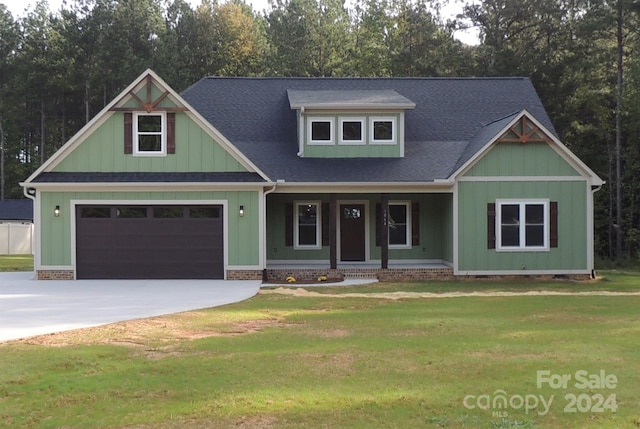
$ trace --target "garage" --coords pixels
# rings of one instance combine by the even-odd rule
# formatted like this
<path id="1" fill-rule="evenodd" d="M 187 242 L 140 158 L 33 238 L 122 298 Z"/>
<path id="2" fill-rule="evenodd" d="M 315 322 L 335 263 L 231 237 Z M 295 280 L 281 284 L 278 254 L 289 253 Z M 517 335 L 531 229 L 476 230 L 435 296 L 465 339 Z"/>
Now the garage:
<path id="1" fill-rule="evenodd" d="M 219 205 L 77 205 L 76 210 L 76 251 L 77 279 L 224 279 L 224 260 L 223 207 Z"/>

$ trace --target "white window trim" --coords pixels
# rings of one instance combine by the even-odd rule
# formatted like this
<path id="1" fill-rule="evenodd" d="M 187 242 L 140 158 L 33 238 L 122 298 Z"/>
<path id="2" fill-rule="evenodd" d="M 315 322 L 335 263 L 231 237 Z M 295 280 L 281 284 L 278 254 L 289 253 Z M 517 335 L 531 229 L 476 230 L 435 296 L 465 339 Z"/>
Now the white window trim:
<path id="1" fill-rule="evenodd" d="M 405 244 L 394 244 L 388 243 L 389 249 L 412 249 L 412 218 L 411 201 L 389 201 L 389 206 L 396 205 L 404 205 L 406 208 L 406 231 Z M 388 231 L 387 236 L 387 240 L 390 240 L 390 234 Z M 386 228 L 390 228 L 390 214 L 389 217 L 389 224 Z"/>
<path id="2" fill-rule="evenodd" d="M 307 140 L 309 145 L 335 145 L 335 117 L 324 117 L 314 116 L 307 118 Z M 330 122 L 330 140 L 312 140 L 312 124 L 315 122 Z"/>
<path id="3" fill-rule="evenodd" d="M 397 138 L 398 134 L 397 123 L 398 125 L 397 117 L 393 116 L 371 116 L 369 119 L 369 128 L 370 144 L 375 145 L 393 145 L 397 144 Z M 389 140 L 376 140 L 374 137 L 374 122 L 392 122 L 392 138 Z"/>
<path id="4" fill-rule="evenodd" d="M 166 112 L 155 112 L 151 113 L 141 112 L 133 112 L 133 134 L 132 138 L 133 152 L 134 156 L 152 157 L 167 156 L 167 127 Z M 138 118 L 142 116 L 161 116 L 161 151 L 143 151 L 139 150 L 139 145 Z"/>
<path id="5" fill-rule="evenodd" d="M 322 248 L 322 201 L 294 201 L 294 250 L 318 250 Z M 309 205 L 316 205 L 316 245 L 301 245 L 299 242 L 299 212 L 300 208 Z"/>
<path id="6" fill-rule="evenodd" d="M 365 128 L 366 119 L 363 117 L 341 117 L 339 120 L 339 131 L 340 135 L 339 144 L 342 145 L 362 145 L 366 144 L 366 126 Z M 345 140 L 343 133 L 343 122 L 359 122 L 361 126 L 361 140 Z"/>
<path id="7" fill-rule="evenodd" d="M 495 228 L 496 234 L 496 251 L 522 251 L 526 252 L 545 251 L 549 251 L 550 235 L 550 199 L 501 199 L 496 201 L 496 213 L 495 220 L 496 224 Z M 526 246 L 526 226 L 524 222 L 519 222 L 520 246 L 502 246 L 502 205 L 519 205 L 521 220 L 525 212 L 526 205 L 543 205 L 544 222 L 544 227 L 543 246 Z"/>

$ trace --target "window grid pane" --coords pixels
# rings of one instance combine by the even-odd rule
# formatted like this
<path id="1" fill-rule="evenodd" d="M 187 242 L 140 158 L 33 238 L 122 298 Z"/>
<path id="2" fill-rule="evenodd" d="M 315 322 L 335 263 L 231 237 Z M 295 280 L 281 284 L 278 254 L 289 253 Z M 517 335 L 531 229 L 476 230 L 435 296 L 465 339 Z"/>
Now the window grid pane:
<path id="1" fill-rule="evenodd" d="M 298 213 L 298 246 L 318 246 L 318 236 L 317 232 L 318 224 L 318 204 L 302 204 L 297 205 Z"/>
<path id="2" fill-rule="evenodd" d="M 342 139 L 346 141 L 362 141 L 362 123 L 359 121 L 342 121 Z"/>
<path id="3" fill-rule="evenodd" d="M 389 204 L 389 245 L 407 245 L 408 243 L 407 239 L 408 223 L 408 208 L 407 204 Z"/>
<path id="4" fill-rule="evenodd" d="M 373 140 L 381 140 L 388 141 L 393 139 L 393 121 L 374 121 L 373 130 Z"/>
<path id="5" fill-rule="evenodd" d="M 502 204 L 500 207 L 500 246 L 507 248 L 541 248 L 545 246 L 546 238 L 546 225 L 545 204 L 537 203 L 518 203 L 516 204 Z"/>
<path id="6" fill-rule="evenodd" d="M 311 124 L 311 139 L 314 141 L 331 141 L 331 123 L 327 121 L 313 121 Z"/>

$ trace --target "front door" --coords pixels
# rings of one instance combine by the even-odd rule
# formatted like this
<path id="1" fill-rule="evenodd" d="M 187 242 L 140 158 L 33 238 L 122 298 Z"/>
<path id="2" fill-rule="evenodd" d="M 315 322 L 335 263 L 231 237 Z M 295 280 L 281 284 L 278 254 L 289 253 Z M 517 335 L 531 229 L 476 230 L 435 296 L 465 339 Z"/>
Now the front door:
<path id="1" fill-rule="evenodd" d="M 345 262 L 350 261 L 366 261 L 366 253 L 365 249 L 366 243 L 365 239 L 366 235 L 365 208 L 365 204 L 340 204 L 339 208 L 340 212 L 340 260 Z"/>

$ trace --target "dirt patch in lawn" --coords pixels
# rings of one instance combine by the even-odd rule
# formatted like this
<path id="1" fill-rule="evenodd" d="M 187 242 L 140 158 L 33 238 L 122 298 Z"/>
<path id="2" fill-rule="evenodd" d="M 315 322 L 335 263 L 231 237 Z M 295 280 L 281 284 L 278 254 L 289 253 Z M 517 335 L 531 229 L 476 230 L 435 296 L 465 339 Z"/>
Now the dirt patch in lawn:
<path id="1" fill-rule="evenodd" d="M 108 344 L 126 346 L 135 348 L 148 349 L 152 345 L 152 350 L 165 357 L 169 351 L 163 345 L 184 340 L 194 340 L 212 337 L 237 336 L 258 332 L 268 327 L 285 325 L 281 319 L 277 318 L 246 320 L 222 325 L 214 324 L 209 327 L 193 326 L 192 320 L 202 317 L 203 313 L 195 311 L 175 315 L 163 316 L 127 321 L 106 325 L 37 336 L 14 341 L 18 343 L 62 347 L 73 345 L 96 344 Z"/>

